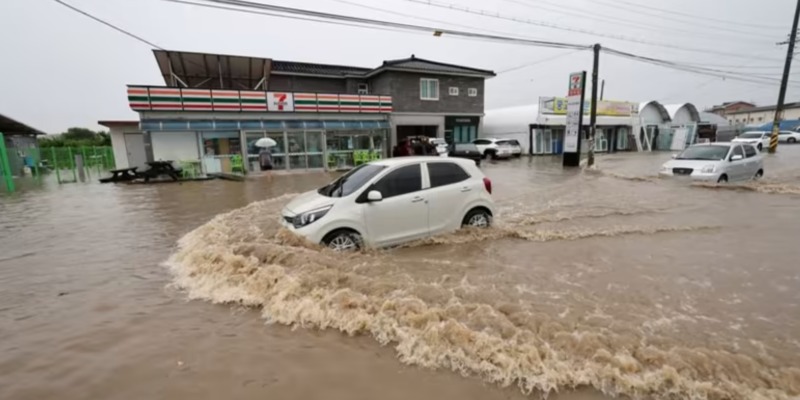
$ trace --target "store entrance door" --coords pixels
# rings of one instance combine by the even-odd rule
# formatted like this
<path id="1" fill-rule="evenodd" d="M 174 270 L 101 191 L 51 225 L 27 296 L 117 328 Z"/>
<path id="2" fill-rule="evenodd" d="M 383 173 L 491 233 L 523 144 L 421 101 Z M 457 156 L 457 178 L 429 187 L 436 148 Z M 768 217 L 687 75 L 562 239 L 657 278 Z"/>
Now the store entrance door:
<path id="1" fill-rule="evenodd" d="M 398 143 L 402 142 L 406 138 L 422 136 L 433 138 L 437 137 L 437 131 L 438 127 L 435 125 L 398 125 L 397 128 L 397 139 Z"/>

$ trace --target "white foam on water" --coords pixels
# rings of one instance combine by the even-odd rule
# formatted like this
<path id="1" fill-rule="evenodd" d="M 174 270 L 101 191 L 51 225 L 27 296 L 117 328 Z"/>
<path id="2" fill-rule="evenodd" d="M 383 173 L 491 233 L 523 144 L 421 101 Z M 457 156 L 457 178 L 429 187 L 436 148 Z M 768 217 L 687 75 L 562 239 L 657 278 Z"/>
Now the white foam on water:
<path id="1" fill-rule="evenodd" d="M 516 385 L 524 392 L 550 393 L 589 385 L 607 394 L 652 399 L 789 399 L 800 394 L 800 369 L 767 367 L 759 359 L 718 349 L 649 343 L 646 337 L 562 321 L 569 314 L 570 308 L 551 316 L 514 304 L 477 300 L 474 292 L 499 290 L 507 292 L 534 292 L 538 289 L 526 286 L 490 287 L 462 275 L 422 283 L 398 266 L 391 252 L 340 254 L 324 250 L 279 228 L 278 211 L 290 196 L 259 202 L 217 217 L 179 239 L 178 249 L 166 263 L 174 277 L 174 285 L 186 292 L 189 298 L 259 308 L 267 322 L 316 329 L 334 329 L 349 335 L 370 335 L 380 344 L 393 346 L 401 362 L 426 368 L 451 370 L 466 376 L 475 376 L 502 386 Z M 716 229 L 712 227 L 614 227 L 599 229 L 556 231 L 549 230 L 529 231 L 508 225 L 488 230 L 469 230 L 417 242 L 410 247 L 466 244 L 505 239 L 539 242 Z M 668 327 L 674 320 L 654 320 L 651 328 Z M 595 316 L 611 320 L 615 319 L 598 308 Z"/>

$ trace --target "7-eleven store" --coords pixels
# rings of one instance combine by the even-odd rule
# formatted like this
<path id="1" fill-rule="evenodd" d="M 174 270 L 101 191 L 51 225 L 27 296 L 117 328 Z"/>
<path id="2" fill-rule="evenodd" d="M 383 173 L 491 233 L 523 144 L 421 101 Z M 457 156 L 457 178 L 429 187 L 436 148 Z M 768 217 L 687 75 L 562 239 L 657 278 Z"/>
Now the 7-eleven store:
<path id="1" fill-rule="evenodd" d="M 204 173 L 248 173 L 260 171 L 259 160 L 260 149 L 254 145 L 258 139 L 266 137 L 273 139 L 278 145 L 271 150 L 275 170 L 294 171 L 347 169 L 354 166 L 356 159 L 366 151 L 381 157 L 387 156 L 390 127 L 389 116 L 392 111 L 392 101 L 390 96 L 231 90 L 130 86 L 127 91 L 130 107 L 139 114 L 144 150 L 147 160 L 164 160 L 199 163 Z M 245 171 L 233 170 L 239 156 L 243 161 Z"/>

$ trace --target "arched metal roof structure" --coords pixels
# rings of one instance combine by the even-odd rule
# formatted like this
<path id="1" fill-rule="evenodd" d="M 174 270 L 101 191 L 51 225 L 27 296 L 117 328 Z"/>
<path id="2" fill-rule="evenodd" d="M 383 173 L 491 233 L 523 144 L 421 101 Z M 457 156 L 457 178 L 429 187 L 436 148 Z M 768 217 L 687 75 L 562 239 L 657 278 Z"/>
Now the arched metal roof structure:
<path id="1" fill-rule="evenodd" d="M 660 102 L 653 100 L 652 101 L 640 103 L 639 108 L 639 114 L 643 125 L 659 125 L 671 121 L 671 116 L 668 110 Z"/>
<path id="2" fill-rule="evenodd" d="M 684 103 L 678 104 L 665 105 L 664 107 L 669 113 L 670 119 L 674 125 L 681 125 L 701 122 L 700 113 L 694 105 L 690 103 Z"/>

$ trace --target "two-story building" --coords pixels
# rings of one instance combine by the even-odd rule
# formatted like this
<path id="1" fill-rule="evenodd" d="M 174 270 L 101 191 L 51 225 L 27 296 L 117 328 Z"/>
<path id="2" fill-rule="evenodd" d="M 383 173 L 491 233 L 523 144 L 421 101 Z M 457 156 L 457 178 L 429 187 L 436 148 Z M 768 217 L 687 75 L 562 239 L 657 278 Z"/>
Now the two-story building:
<path id="1" fill-rule="evenodd" d="M 204 173 L 258 171 L 260 149 L 254 145 L 261 138 L 271 138 L 277 145 L 270 149 L 274 166 L 278 170 L 337 169 L 351 167 L 368 158 L 389 157 L 392 147 L 405 137 L 420 135 L 445 138 L 451 142 L 468 142 L 477 137 L 484 111 L 484 79 L 494 76 L 494 72 L 421 59 L 416 57 L 387 61 L 376 68 L 369 68 L 284 61 L 261 58 L 155 50 L 155 56 L 166 86 L 128 85 L 128 97 L 131 108 L 139 114 L 139 131 L 111 136 L 116 154 L 144 154 L 145 160 L 200 161 Z M 127 165 L 141 164 L 132 160 Z"/>

